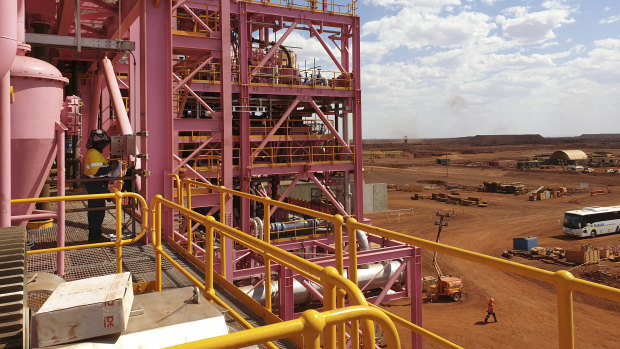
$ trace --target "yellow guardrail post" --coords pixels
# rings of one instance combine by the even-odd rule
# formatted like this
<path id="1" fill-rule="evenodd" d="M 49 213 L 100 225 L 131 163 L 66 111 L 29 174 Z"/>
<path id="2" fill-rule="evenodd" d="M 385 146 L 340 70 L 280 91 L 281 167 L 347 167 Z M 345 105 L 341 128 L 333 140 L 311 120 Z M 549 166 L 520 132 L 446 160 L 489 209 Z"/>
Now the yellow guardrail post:
<path id="1" fill-rule="evenodd" d="M 565 270 L 560 270 L 555 273 L 556 278 L 556 285 L 558 301 L 558 312 L 559 346 L 561 348 L 574 348 L 573 302 L 572 291 L 568 283 L 574 278 L 572 274 Z"/>
<path id="2" fill-rule="evenodd" d="M 221 274 L 225 279 L 227 278 L 226 243 L 226 239 L 220 232 L 220 257 L 221 255 L 220 262 Z M 225 217 L 225 213 L 226 211 L 225 206 L 225 202 L 226 188 L 220 185 L 220 222 L 225 225 L 226 224 Z"/>
<path id="3" fill-rule="evenodd" d="M 330 281 L 326 280 L 321 280 L 326 283 L 323 289 L 323 303 L 325 311 L 334 310 L 336 309 L 336 288 Z M 336 325 L 329 325 L 325 332 L 325 346 L 328 348 L 336 348 Z"/>
<path id="4" fill-rule="evenodd" d="M 304 323 L 304 342 L 303 349 L 320 349 L 320 336 L 321 330 L 325 327 L 326 323 L 325 318 L 315 310 L 308 310 L 302 314 L 301 318 Z"/>
<path id="5" fill-rule="evenodd" d="M 151 206 L 154 206 L 153 213 L 153 219 L 152 223 L 155 230 L 155 234 L 153 242 L 155 246 L 155 252 L 156 256 L 155 260 L 156 266 L 156 289 L 158 292 L 162 291 L 162 278 L 161 274 L 162 270 L 162 258 L 161 235 L 161 200 L 164 198 L 160 195 L 156 195 L 153 199 Z"/>
<path id="6" fill-rule="evenodd" d="M 355 224 L 358 222 L 353 218 L 348 218 L 346 222 L 347 230 L 348 234 L 349 250 L 349 270 L 348 277 L 356 286 L 358 285 L 357 278 L 357 248 L 356 229 Z"/>
<path id="7" fill-rule="evenodd" d="M 265 273 L 264 277 L 265 297 L 265 306 L 267 310 L 272 311 L 271 288 L 271 259 L 268 253 L 264 253 L 264 261 Z M 264 216 L 263 223 L 263 238 L 266 243 L 270 243 L 270 214 L 271 206 L 268 199 L 267 202 L 263 203 Z"/>
<path id="8" fill-rule="evenodd" d="M 210 296 L 215 294 L 213 286 L 213 274 L 214 272 L 213 268 L 214 262 L 214 227 L 212 223 L 216 220 L 212 216 L 206 217 L 206 222 L 204 222 L 206 227 L 205 246 L 205 283 L 206 291 Z"/>
<path id="9" fill-rule="evenodd" d="M 193 238 L 192 223 L 192 219 L 188 216 L 186 216 L 187 224 L 187 229 L 188 247 L 188 251 L 191 255 L 193 252 Z M 191 197 L 191 183 L 187 182 L 187 206 L 189 210 L 192 210 Z"/>
<path id="10" fill-rule="evenodd" d="M 122 273 L 122 244 L 121 246 L 122 240 L 122 202 L 123 194 L 119 191 L 115 192 L 116 216 L 116 242 L 115 240 L 116 248 L 116 253 L 117 273 Z"/>

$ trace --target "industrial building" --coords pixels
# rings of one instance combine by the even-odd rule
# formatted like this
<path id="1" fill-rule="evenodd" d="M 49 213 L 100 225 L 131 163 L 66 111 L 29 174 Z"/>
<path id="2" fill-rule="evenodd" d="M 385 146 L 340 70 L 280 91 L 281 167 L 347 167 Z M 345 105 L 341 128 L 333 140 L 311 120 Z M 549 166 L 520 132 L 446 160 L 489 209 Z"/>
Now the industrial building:
<path id="1" fill-rule="evenodd" d="M 577 165 L 586 165 L 588 162 L 588 157 L 586 153 L 580 150 L 560 150 L 553 153 L 550 158 L 549 161 L 550 164 Z"/>

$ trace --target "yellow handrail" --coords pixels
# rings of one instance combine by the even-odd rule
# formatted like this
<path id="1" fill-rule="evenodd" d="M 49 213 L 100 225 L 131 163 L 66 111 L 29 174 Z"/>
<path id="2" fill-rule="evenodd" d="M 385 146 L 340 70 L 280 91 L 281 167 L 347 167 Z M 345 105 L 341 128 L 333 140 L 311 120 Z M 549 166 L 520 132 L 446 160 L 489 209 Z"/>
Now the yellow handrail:
<path id="1" fill-rule="evenodd" d="M 346 223 L 348 230 L 360 229 L 375 235 L 433 251 L 502 270 L 548 283 L 556 286 L 558 298 L 558 314 L 559 348 L 574 348 L 574 331 L 572 291 L 578 291 L 620 303 L 620 289 L 607 286 L 576 278 L 569 272 L 565 270 L 553 272 L 525 265 L 446 245 L 368 225 L 359 223 L 351 217 Z M 350 256 L 352 265 L 356 265 L 357 260 Z"/>
<path id="2" fill-rule="evenodd" d="M 328 311 L 320 313 L 314 310 L 308 310 L 303 313 L 300 318 L 276 324 L 268 325 L 253 329 L 220 336 L 171 347 L 169 348 L 209 348 L 213 349 L 222 348 L 243 347 L 262 343 L 268 340 L 275 340 L 303 334 L 304 348 L 320 348 L 320 334 L 325 328 L 335 324 L 358 319 L 367 319 L 378 323 L 384 332 L 388 348 L 400 348 L 400 341 L 394 323 L 380 310 L 367 306 L 351 306 L 346 308 Z M 335 348 L 326 344 L 326 348 Z"/>
<path id="3" fill-rule="evenodd" d="M 344 277 L 333 267 L 321 267 L 302 258 L 219 222 L 211 216 L 207 217 L 157 195 L 152 199 L 151 204 L 153 227 L 153 238 L 156 254 L 156 262 L 158 266 L 156 273 L 156 289 L 161 291 L 161 256 L 165 258 L 182 272 L 195 284 L 204 291 L 205 296 L 213 301 L 217 298 L 213 286 L 213 255 L 214 251 L 213 244 L 213 231 L 217 230 L 223 238 L 228 238 L 255 251 L 263 256 L 265 261 L 272 260 L 290 269 L 312 281 L 322 285 L 325 290 L 329 290 L 325 304 L 326 310 L 333 310 L 326 307 L 335 307 L 335 296 L 340 289 L 348 295 L 349 303 L 353 305 L 367 305 L 367 301 L 361 291 L 349 280 Z M 169 256 L 164 252 L 161 243 L 161 209 L 162 205 L 178 212 L 205 226 L 207 230 L 205 253 L 205 283 L 200 282 L 185 271 Z M 373 343 L 373 336 L 372 323 L 366 320 L 362 322 L 363 343 Z M 358 335 L 351 335 L 353 347 L 358 347 Z M 265 300 L 266 304 L 271 297 L 269 288 L 265 287 L 266 291 Z M 269 279 L 272 271 L 265 269 L 265 280 Z M 357 333 L 358 328 L 354 320 L 352 333 Z M 224 194 L 228 189 L 212 186 L 221 189 Z M 331 217 L 331 221 L 337 221 L 336 217 Z M 335 334 L 329 338 L 335 340 Z M 342 224 L 342 217 L 340 217 L 340 227 Z M 267 203 L 271 199 L 265 199 Z"/>
<path id="4" fill-rule="evenodd" d="M 116 193 L 94 194 L 69 196 L 17 199 L 11 200 L 11 204 L 25 204 L 45 202 L 72 201 L 77 201 L 93 199 L 114 199 L 116 206 L 116 241 L 89 244 L 58 247 L 27 251 L 28 255 L 74 250 L 111 246 L 116 246 L 116 253 L 117 273 L 122 272 L 122 246 L 135 243 L 141 239 L 149 229 L 148 224 L 148 207 L 144 198 L 136 193 L 130 193 L 114 192 Z M 140 233 L 131 239 L 122 240 L 122 202 L 123 198 L 134 198 L 140 203 L 143 220 Z"/>

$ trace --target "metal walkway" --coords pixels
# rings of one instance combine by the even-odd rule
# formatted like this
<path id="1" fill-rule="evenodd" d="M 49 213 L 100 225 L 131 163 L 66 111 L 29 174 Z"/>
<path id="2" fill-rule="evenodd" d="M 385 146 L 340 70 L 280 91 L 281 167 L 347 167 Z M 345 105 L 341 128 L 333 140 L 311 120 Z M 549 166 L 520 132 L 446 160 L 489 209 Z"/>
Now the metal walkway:
<path id="1" fill-rule="evenodd" d="M 115 247 L 104 247 L 79 250 L 65 251 L 65 273 L 63 277 L 64 281 L 70 281 L 116 273 Z M 123 247 L 123 271 L 131 272 L 133 282 L 155 281 L 155 255 L 152 245 L 135 244 Z M 65 238 L 67 246 L 87 243 L 88 231 L 86 212 L 67 213 Z M 266 325 L 266 321 L 253 312 L 220 286 L 215 285 L 216 294 L 255 327 Z M 166 260 L 162 258 L 162 285 L 163 289 L 194 286 L 185 276 Z M 56 272 L 56 253 L 47 253 L 28 256 L 28 273 L 44 272 L 52 274 Z M 47 229 L 29 230 L 29 238 L 33 245 L 32 249 L 38 249 L 55 247 L 57 236 L 56 225 Z M 187 261 L 173 249 L 164 244 L 164 250 L 169 255 L 186 270 L 199 280 L 204 280 L 204 272 Z M 103 226 L 103 234 L 113 234 L 115 229 L 114 209 L 107 211 Z M 38 308 L 46 298 L 45 295 L 31 294 L 28 303 L 30 307 Z M 227 315 L 227 323 L 232 331 L 238 331 L 243 329 L 241 325 Z M 292 342 L 288 341 L 273 342 L 280 348 L 297 348 Z M 81 207 L 81 203 L 73 203 L 67 202 L 67 208 L 71 204 L 72 208 Z M 141 226 L 137 223 L 138 232 Z"/>

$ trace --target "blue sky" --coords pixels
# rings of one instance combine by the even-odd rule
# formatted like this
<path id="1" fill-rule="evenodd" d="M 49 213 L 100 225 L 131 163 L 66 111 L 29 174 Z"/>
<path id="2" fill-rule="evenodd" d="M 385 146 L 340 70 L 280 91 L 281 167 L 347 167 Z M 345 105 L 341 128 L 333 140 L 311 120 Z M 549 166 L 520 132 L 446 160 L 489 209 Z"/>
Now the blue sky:
<path id="1" fill-rule="evenodd" d="M 540 134 L 544 136 L 572 136 L 584 133 L 620 133 L 620 0 L 522 0 L 358 0 L 358 11 L 362 24 L 362 86 L 364 138 L 434 138 L 467 136 L 479 134 Z M 317 54 L 317 63 L 330 70 L 329 58 L 316 52 L 322 51 L 317 42 L 310 42 L 311 47 L 302 44 L 300 36 L 292 39 L 296 46 L 304 47 L 301 56 Z"/>

